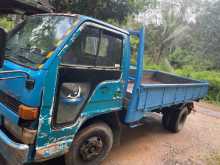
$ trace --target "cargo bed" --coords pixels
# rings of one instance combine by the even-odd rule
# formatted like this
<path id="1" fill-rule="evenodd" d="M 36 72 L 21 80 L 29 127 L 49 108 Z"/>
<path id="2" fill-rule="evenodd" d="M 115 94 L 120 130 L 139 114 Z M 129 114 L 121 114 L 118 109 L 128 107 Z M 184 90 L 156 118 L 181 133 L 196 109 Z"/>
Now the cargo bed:
<path id="1" fill-rule="evenodd" d="M 134 110 L 140 112 L 144 115 L 145 112 L 149 112 L 166 107 L 182 103 L 192 102 L 193 101 L 197 101 L 204 97 L 207 93 L 208 89 L 208 83 L 206 82 L 189 79 L 163 72 L 150 70 L 148 71 L 143 71 L 142 80 L 137 92 L 133 92 L 135 81 L 135 70 L 133 70 L 129 73 L 130 75 L 129 81 L 128 83 L 126 95 L 126 99 L 125 103 L 129 106 L 131 99 L 136 99 L 136 101 L 132 108 Z"/>

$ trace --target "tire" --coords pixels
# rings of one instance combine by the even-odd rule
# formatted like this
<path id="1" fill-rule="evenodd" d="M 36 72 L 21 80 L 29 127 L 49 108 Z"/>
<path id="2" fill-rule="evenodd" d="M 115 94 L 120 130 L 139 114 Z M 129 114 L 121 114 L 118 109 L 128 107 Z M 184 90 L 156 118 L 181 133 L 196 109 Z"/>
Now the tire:
<path id="1" fill-rule="evenodd" d="M 65 159 L 66 165 L 98 165 L 106 158 L 110 151 L 112 147 L 113 143 L 113 134 L 111 129 L 107 124 L 100 122 L 91 125 L 81 130 L 77 136 L 76 137 L 69 152 L 65 155 Z"/>
<path id="2" fill-rule="evenodd" d="M 164 128 L 174 133 L 176 133 L 180 132 L 183 128 L 186 121 L 187 117 L 189 113 L 188 109 L 187 107 L 183 107 L 185 108 L 174 110 L 172 110 L 167 113 L 164 113 L 162 120 L 162 121 Z"/>
<path id="3" fill-rule="evenodd" d="M 171 117 L 170 112 L 168 114 L 167 112 L 163 114 L 162 119 L 162 124 L 165 129 L 169 130 L 169 126 L 170 118 Z"/>

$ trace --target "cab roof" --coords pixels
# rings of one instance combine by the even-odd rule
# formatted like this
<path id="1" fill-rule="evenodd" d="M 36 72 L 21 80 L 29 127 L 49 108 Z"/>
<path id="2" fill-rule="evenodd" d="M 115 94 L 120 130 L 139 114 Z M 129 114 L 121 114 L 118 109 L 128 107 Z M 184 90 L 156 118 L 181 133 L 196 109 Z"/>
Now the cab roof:
<path id="1" fill-rule="evenodd" d="M 62 13 L 45 13 L 43 14 L 36 14 L 39 15 L 48 15 L 63 16 L 78 17 L 80 18 L 81 22 L 89 21 L 94 22 L 107 27 L 111 29 L 113 29 L 120 32 L 125 34 L 128 35 L 129 35 L 129 32 L 128 31 L 118 27 L 105 22 L 91 17 L 83 15 L 78 14 Z"/>

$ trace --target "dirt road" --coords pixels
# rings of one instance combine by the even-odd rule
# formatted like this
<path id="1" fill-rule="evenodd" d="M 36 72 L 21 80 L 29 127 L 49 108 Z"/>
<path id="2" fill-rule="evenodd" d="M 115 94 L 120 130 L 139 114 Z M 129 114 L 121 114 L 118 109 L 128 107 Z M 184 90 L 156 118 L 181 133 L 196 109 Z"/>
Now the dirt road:
<path id="1" fill-rule="evenodd" d="M 188 119 L 183 131 L 177 134 L 170 133 L 162 128 L 161 123 L 161 117 L 157 115 L 153 115 L 153 117 L 146 118 L 146 124 L 138 128 L 134 129 L 125 128 L 123 131 L 123 135 L 122 139 L 121 146 L 114 148 L 108 157 L 103 163 L 103 165 L 206 165 L 211 164 L 216 165 L 220 165 L 220 162 L 211 160 L 210 156 L 220 154 L 220 108 L 215 106 L 210 106 L 206 104 L 200 104 L 196 106 L 197 113 L 192 113 Z M 37 165 L 50 165 L 57 164 L 64 165 L 62 158 L 55 160 L 42 164 Z M 0 159 L 0 165 L 5 165 L 4 161 Z"/>

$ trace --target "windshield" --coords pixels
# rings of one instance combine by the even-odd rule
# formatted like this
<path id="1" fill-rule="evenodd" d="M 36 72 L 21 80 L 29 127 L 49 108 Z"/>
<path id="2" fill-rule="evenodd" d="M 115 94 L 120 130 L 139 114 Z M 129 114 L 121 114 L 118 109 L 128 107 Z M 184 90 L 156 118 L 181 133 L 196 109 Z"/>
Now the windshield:
<path id="1" fill-rule="evenodd" d="M 6 59 L 10 60 L 17 63 L 34 68 L 38 68 L 52 55 L 54 50 L 58 47 L 66 36 L 70 33 L 77 22 L 77 17 L 63 16 L 40 15 L 36 16 L 31 16 L 27 18 L 24 22 L 19 25 L 15 29 L 12 33 L 13 33 L 9 38 L 7 42 L 6 49 Z"/>

